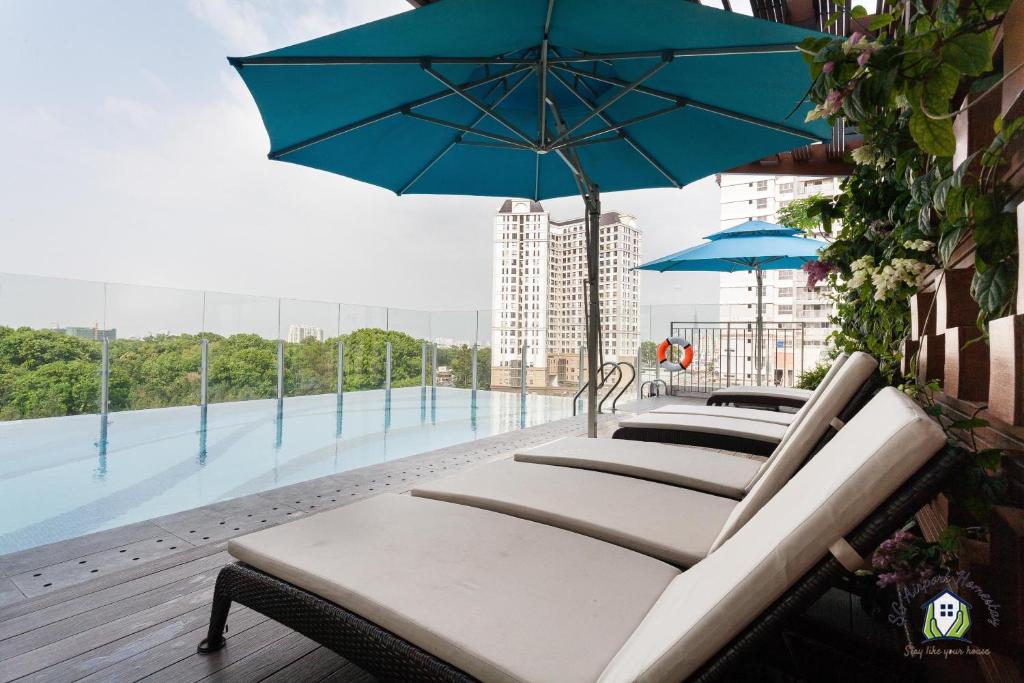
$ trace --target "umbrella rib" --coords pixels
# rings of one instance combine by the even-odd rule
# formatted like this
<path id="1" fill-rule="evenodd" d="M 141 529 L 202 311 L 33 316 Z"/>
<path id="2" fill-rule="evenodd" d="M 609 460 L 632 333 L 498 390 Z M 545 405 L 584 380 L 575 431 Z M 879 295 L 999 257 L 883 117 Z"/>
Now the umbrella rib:
<path id="1" fill-rule="evenodd" d="M 407 192 L 409 188 L 417 182 L 442 158 L 456 145 L 464 142 L 465 132 L 460 132 L 395 194 L 401 195 Z M 530 76 L 528 71 L 512 86 L 507 86 L 507 80 L 502 80 L 506 85 L 506 89 L 490 107 L 492 109 L 496 108 L 520 86 Z M 485 118 L 486 114 L 480 113 L 469 126 L 472 130 Z M 486 95 L 491 95 L 498 86 L 497 83 Z M 518 146 L 514 149 L 523 149 Z M 505 147 L 504 142 L 500 146 Z"/>
<path id="2" fill-rule="evenodd" d="M 679 102 L 670 106 L 644 114 L 629 118 L 620 122 L 608 125 L 575 138 L 570 138 L 552 148 L 556 150 L 564 147 L 575 146 L 584 144 L 590 139 L 603 134 L 616 131 L 628 126 L 632 125 L 670 113 L 687 106 L 689 102 L 681 99 Z"/>
<path id="3" fill-rule="evenodd" d="M 414 112 L 409 109 L 403 109 L 400 113 L 404 116 L 420 120 L 440 126 L 491 139 L 509 145 L 518 149 L 527 150 L 532 150 L 532 148 L 510 137 L 484 131 L 462 124 Z"/>
<path id="4" fill-rule="evenodd" d="M 620 130 L 618 135 L 644 159 L 676 187 L 680 189 L 683 185 L 660 163 L 645 149 L 630 136 L 626 131 Z M 587 107 L 593 110 L 595 106 L 562 77 L 558 72 L 554 71 L 553 74 L 558 81 L 569 90 Z M 602 113 L 598 117 L 610 126 L 616 122 L 606 114 Z M 577 80 L 593 92 L 591 87 L 577 76 Z"/>
<path id="5" fill-rule="evenodd" d="M 257 66 L 301 66 L 421 64 L 424 60 L 439 64 L 534 64 L 535 60 L 497 56 L 348 56 L 257 55 L 248 57 L 228 57 L 229 63 L 237 68 Z M 791 43 L 770 45 L 752 45 L 712 48 L 692 48 L 670 49 L 670 53 L 676 57 L 720 56 L 754 54 L 789 53 L 798 51 L 798 45 Z M 578 55 L 559 57 L 551 63 L 563 63 L 624 60 L 661 57 L 666 51 L 663 50 L 611 53 L 582 53 Z"/>
<path id="6" fill-rule="evenodd" d="M 275 160 L 292 153 L 313 145 L 356 130 L 400 114 L 405 107 L 410 109 L 422 106 L 454 96 L 453 92 L 446 90 L 434 93 L 405 104 L 325 132 L 290 145 L 277 150 L 272 150 L 268 156 Z M 530 69 L 530 66 L 519 66 L 499 74 L 492 75 L 464 84 L 463 87 L 469 89 L 504 79 L 510 76 Z"/>
<path id="7" fill-rule="evenodd" d="M 546 104 L 547 94 L 549 34 L 555 0 L 549 0 L 545 20 L 539 55 L 538 73 L 540 81 L 538 91 L 538 138 L 540 146 L 544 146 L 546 141 Z"/>
<path id="8" fill-rule="evenodd" d="M 527 143 L 530 148 L 535 148 L 535 142 L 517 127 L 499 114 L 489 110 L 485 104 L 432 68 L 429 62 L 425 62 L 420 66 L 425 72 L 437 80 L 478 109 L 486 114 Z"/>
<path id="9" fill-rule="evenodd" d="M 774 130 L 817 142 L 821 142 L 824 138 L 787 126 L 756 117 L 740 113 L 713 105 L 687 98 L 688 104 L 693 107 L 755 125 Z M 622 87 L 628 86 L 629 82 L 616 78 L 582 70 L 574 67 L 558 66 L 556 68 L 587 78 Z M 672 101 L 678 101 L 681 96 L 641 85 L 633 89 L 637 92 Z"/>
<path id="10" fill-rule="evenodd" d="M 666 53 L 661 61 L 638 78 L 622 88 L 611 97 L 563 133 L 554 141 L 553 146 L 557 146 L 561 143 L 566 142 L 571 134 L 604 111 L 655 75 L 672 61 L 670 54 Z"/>
<path id="11" fill-rule="evenodd" d="M 676 57 L 726 56 L 733 55 L 791 53 L 799 51 L 799 45 L 792 43 L 757 45 L 746 45 L 725 47 L 668 49 L 667 52 Z M 566 64 L 576 62 L 610 61 L 661 57 L 667 50 L 650 50 L 646 51 L 619 52 L 615 53 L 590 53 L 582 52 L 578 55 L 564 56 L 551 60 L 552 64 Z"/>

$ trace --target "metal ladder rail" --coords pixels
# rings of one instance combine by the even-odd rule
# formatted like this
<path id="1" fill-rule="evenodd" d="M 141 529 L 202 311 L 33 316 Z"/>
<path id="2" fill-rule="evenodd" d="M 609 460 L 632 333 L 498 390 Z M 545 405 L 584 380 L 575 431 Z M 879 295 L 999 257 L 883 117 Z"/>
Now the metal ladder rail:
<path id="1" fill-rule="evenodd" d="M 603 387 L 613 370 L 618 372 L 619 379 L 621 382 L 622 373 L 620 368 L 618 368 L 616 363 L 609 361 L 603 364 L 598 370 L 599 381 L 597 388 L 599 390 Z M 589 381 L 582 385 L 573 397 L 573 416 L 577 416 L 577 405 L 579 398 L 589 385 Z M 605 368 L 611 366 L 611 368 L 606 375 L 604 372 Z M 600 407 L 604 399 L 598 405 L 598 413 L 600 413 Z M 617 386 L 618 382 L 612 387 Z"/>
<path id="2" fill-rule="evenodd" d="M 630 363 L 626 361 L 621 361 L 616 364 L 621 367 L 623 365 L 629 368 L 632 374 L 630 380 L 624 384 L 622 388 L 612 401 L 611 412 L 615 413 L 617 409 L 617 402 L 626 391 L 638 377 L 636 368 Z M 614 386 L 609 393 L 614 390 Z"/>

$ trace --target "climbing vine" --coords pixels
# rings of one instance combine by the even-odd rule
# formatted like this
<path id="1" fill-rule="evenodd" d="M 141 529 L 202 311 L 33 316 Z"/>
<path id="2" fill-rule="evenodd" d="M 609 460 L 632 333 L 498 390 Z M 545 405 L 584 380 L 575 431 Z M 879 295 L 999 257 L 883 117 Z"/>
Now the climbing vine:
<path id="1" fill-rule="evenodd" d="M 974 520 L 964 528 L 949 526 L 937 543 L 928 543 L 902 532 L 881 547 L 873 559 L 882 583 L 904 583 L 920 572 L 943 571 L 964 535 L 983 533 L 990 506 L 1002 496 L 1001 451 L 974 448 L 974 430 L 987 424 L 982 420 L 951 417 L 934 398 L 940 387 L 903 380 L 899 373 L 900 345 L 910 332 L 909 298 L 919 289 L 927 272 L 948 269 L 973 253 L 974 274 L 970 292 L 979 305 L 978 327 L 986 335 L 988 321 L 1011 313 L 1017 285 L 1018 254 L 1015 210 L 1020 198 L 1022 164 L 1012 165 L 1010 150 L 1024 138 L 1024 118 L 995 121 L 992 144 L 968 157 L 958 153 L 953 120 L 997 94 L 1007 76 L 992 60 L 994 36 L 1011 0 L 907 0 L 870 19 L 861 11 L 852 18 L 859 30 L 847 39 L 828 37 L 808 38 L 801 46 L 814 81 L 807 95 L 814 106 L 807 119 L 844 120 L 863 136 L 863 145 L 851 152 L 855 167 L 836 197 L 816 197 L 789 205 L 779 220 L 823 231 L 830 242 L 817 264 L 807 264 L 809 279 L 829 279 L 836 300 L 832 345 L 843 351 L 864 350 L 879 358 L 886 378 L 917 398 L 970 452 L 961 474 L 945 493 Z"/>

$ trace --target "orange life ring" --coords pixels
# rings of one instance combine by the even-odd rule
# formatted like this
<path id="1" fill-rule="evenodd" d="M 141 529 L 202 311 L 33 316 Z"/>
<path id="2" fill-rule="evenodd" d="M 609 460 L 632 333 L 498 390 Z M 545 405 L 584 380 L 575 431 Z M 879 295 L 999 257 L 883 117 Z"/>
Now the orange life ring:
<path id="1" fill-rule="evenodd" d="M 676 372 L 687 369 L 692 362 L 694 353 L 692 346 L 688 341 L 680 337 L 671 337 L 662 341 L 658 348 L 657 355 L 660 367 L 670 372 Z M 682 356 L 679 362 L 673 362 L 668 359 L 668 349 L 674 345 L 679 346 L 683 349 Z"/>

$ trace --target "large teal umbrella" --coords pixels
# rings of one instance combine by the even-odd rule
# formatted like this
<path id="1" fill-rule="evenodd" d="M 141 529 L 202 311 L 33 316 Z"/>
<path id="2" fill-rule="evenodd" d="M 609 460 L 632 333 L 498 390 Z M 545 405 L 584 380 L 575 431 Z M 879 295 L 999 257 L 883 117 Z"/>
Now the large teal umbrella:
<path id="1" fill-rule="evenodd" d="M 814 32 L 674 0 L 515 0 L 442 0 L 422 8 L 300 44 L 254 56 L 230 59 L 253 94 L 270 137 L 270 158 L 330 171 L 391 189 L 397 193 L 456 194 L 545 198 L 581 194 L 587 206 L 589 313 L 588 317 L 590 434 L 596 433 L 596 375 L 599 353 L 598 274 L 600 191 L 676 186 L 767 155 L 830 138 L 824 121 L 804 122 L 809 103 L 800 104 L 811 80 L 796 44 Z"/>
<path id="2" fill-rule="evenodd" d="M 763 288 L 763 271 L 775 269 L 799 269 L 805 263 L 818 260 L 818 251 L 828 245 L 821 241 L 799 237 L 800 231 L 790 227 L 759 221 L 749 221 L 706 236 L 709 241 L 641 265 L 637 269 L 661 272 L 685 271 L 733 272 L 748 269 L 756 274 L 757 300 L 755 364 L 758 374 L 761 370 L 763 318 L 762 308 Z"/>

